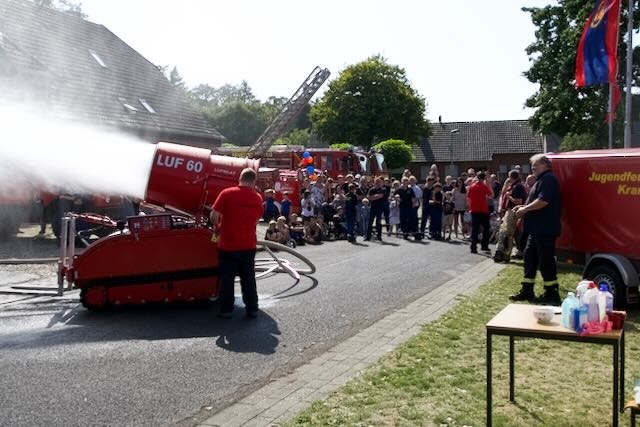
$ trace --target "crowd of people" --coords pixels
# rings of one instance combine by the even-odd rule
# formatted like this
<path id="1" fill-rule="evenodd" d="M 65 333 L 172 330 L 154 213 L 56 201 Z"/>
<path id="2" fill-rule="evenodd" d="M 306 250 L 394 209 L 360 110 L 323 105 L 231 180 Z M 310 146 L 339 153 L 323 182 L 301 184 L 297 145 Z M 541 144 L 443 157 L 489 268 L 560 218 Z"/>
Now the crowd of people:
<path id="1" fill-rule="evenodd" d="M 432 165 L 423 184 L 406 169 L 400 179 L 352 174 L 338 176 L 335 180 L 320 173 L 315 180 L 303 177 L 299 194 L 301 210 L 299 215 L 292 212 L 291 194 L 283 193 L 283 200 L 276 202 L 274 189 L 265 191 L 264 218 L 269 224 L 265 239 L 293 246 L 301 244 L 317 244 L 323 241 L 345 239 L 354 243 L 359 236 L 366 241 L 374 239 L 380 241 L 386 236 L 421 239 L 448 240 L 455 238 L 471 241 L 471 252 L 477 252 L 476 246 L 480 242 L 482 250 L 489 251 L 488 243 L 496 238 L 501 216 L 510 208 L 525 201 L 527 189 L 536 181 L 532 174 L 523 180 L 520 169 L 514 169 L 504 183 L 499 182 L 496 175 L 470 169 L 456 178 L 449 176 L 441 178 L 436 165 Z"/>
<path id="2" fill-rule="evenodd" d="M 333 180 L 322 175 L 314 180 L 303 180 L 301 192 L 301 217 L 291 211 L 291 200 L 286 193 L 282 202 L 277 203 L 272 190 L 266 191 L 264 201 L 255 190 L 257 173 L 249 167 L 241 172 L 238 186 L 225 189 L 219 195 L 211 209 L 210 220 L 214 227 L 214 237 L 218 242 L 221 288 L 221 318 L 232 318 L 234 295 L 234 277 L 239 274 L 247 318 L 256 318 L 258 311 L 258 300 L 255 281 L 256 225 L 261 214 L 270 222 L 265 239 L 287 244 L 320 243 L 323 239 L 344 237 L 353 243 L 360 234 L 366 241 L 375 238 L 382 241 L 383 224 L 387 235 L 422 238 L 427 230 L 429 238 L 438 240 L 449 239 L 460 232 L 465 239 L 470 226 L 471 253 L 476 252 L 479 241 L 482 249 L 489 252 L 490 216 L 504 216 L 499 240 L 514 240 L 518 223 L 522 223 L 519 249 L 524 251 L 523 276 L 520 291 L 509 298 L 514 301 L 532 301 L 543 304 L 560 305 L 560 299 L 555 258 L 555 239 L 560 235 L 561 200 L 559 183 L 553 174 L 551 159 L 541 153 L 530 158 L 534 175 L 529 175 L 523 182 L 521 169 L 514 168 L 502 186 L 494 175 L 470 169 L 455 180 L 449 176 L 441 181 L 435 164 L 422 186 L 408 169 L 400 179 L 347 175 Z M 538 269 L 544 279 L 544 292 L 538 297 L 533 293 Z M 505 242 L 499 241 L 496 256 L 501 246 L 505 250 Z"/>

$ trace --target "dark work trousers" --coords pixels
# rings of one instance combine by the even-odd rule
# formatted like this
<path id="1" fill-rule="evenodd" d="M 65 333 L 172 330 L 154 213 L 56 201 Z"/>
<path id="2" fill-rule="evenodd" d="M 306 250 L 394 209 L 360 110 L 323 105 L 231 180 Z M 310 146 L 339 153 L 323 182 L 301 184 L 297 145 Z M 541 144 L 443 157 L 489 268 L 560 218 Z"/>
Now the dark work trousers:
<path id="1" fill-rule="evenodd" d="M 527 282 L 535 281 L 537 270 L 539 269 L 543 278 L 545 285 L 557 284 L 557 269 L 555 257 L 555 243 L 556 237 L 536 234 L 529 234 L 524 252 L 524 277 Z"/>
<path id="2" fill-rule="evenodd" d="M 519 237 L 517 241 L 517 249 L 523 254 L 528 240 L 529 234 L 528 232 L 523 231 Z"/>
<path id="3" fill-rule="evenodd" d="M 375 218 L 376 226 L 376 231 L 378 240 L 381 240 L 382 230 L 382 218 L 384 211 L 384 205 L 378 206 L 372 206 L 369 219 L 369 223 L 367 229 L 366 238 L 369 239 L 371 238 L 372 231 L 374 220 Z"/>
<path id="4" fill-rule="evenodd" d="M 355 232 L 356 218 L 355 214 L 353 215 L 348 215 L 347 213 L 346 218 L 347 230 L 347 234 L 348 238 L 354 238 L 355 236 Z"/>
<path id="5" fill-rule="evenodd" d="M 490 220 L 489 213 L 472 213 L 471 247 L 472 251 L 473 250 L 477 249 L 478 237 L 480 231 L 480 227 L 482 227 L 482 234 L 481 249 L 488 249 L 489 245 L 490 231 Z"/>
<path id="6" fill-rule="evenodd" d="M 412 219 L 415 214 L 414 207 L 400 207 L 400 227 L 403 234 L 407 235 L 411 232 L 412 226 Z"/>
<path id="7" fill-rule="evenodd" d="M 219 250 L 219 273 L 221 288 L 220 295 L 221 313 L 229 313 L 233 311 L 235 298 L 234 291 L 234 283 L 236 275 L 240 277 L 243 301 L 247 312 L 258 311 L 258 299 L 255 276 L 255 248 L 254 250 L 238 251 L 229 251 Z"/>
<path id="8" fill-rule="evenodd" d="M 429 228 L 430 234 L 432 238 L 440 238 L 442 233 L 442 217 L 443 211 L 440 209 L 436 209 L 432 208 L 430 211 L 430 216 L 431 220 Z"/>
<path id="9" fill-rule="evenodd" d="M 426 227 L 428 221 L 431 216 L 431 208 L 428 203 L 424 203 L 422 207 L 422 212 L 420 228 L 420 233 L 424 234 Z"/>
<path id="10" fill-rule="evenodd" d="M 389 223 L 390 215 L 390 205 L 389 200 L 385 200 L 384 205 L 383 216 L 384 216 L 387 233 L 388 232 L 390 231 L 390 221 Z"/>

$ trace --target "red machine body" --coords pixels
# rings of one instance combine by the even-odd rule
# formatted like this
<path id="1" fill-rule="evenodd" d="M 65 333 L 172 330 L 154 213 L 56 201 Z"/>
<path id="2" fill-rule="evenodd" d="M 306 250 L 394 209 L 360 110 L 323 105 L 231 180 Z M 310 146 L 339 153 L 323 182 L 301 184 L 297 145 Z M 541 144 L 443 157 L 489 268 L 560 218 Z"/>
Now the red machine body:
<path id="1" fill-rule="evenodd" d="M 151 169 L 144 201 L 163 207 L 172 212 L 128 218 L 127 227 L 90 245 L 80 254 L 74 256 L 70 266 L 62 268 L 61 274 L 77 288 L 81 288 L 81 301 L 87 308 L 99 308 L 110 305 L 135 304 L 151 302 L 192 301 L 216 297 L 218 293 L 218 265 L 217 246 L 212 240 L 213 230 L 207 226 L 206 207 L 212 204 L 223 189 L 236 185 L 241 171 L 248 167 L 257 169 L 259 162 L 254 160 L 211 155 L 209 150 L 158 142 Z"/>
<path id="2" fill-rule="evenodd" d="M 620 254 L 635 260 L 640 260 L 640 227 L 636 216 L 640 208 L 640 149 L 619 149 L 612 150 L 577 151 L 552 155 L 554 173 L 560 182 L 562 198 L 562 233 L 556 245 L 561 250 L 585 254 L 600 253 L 609 253 Z"/>

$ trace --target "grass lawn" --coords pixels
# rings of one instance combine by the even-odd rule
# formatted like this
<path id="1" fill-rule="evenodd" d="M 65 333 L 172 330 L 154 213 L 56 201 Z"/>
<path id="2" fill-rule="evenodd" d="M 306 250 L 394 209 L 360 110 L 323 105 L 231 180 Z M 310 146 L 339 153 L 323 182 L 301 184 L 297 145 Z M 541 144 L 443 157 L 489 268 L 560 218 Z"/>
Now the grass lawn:
<path id="1" fill-rule="evenodd" d="M 461 299 L 451 311 L 436 322 L 424 326 L 422 332 L 402 345 L 360 376 L 324 400 L 317 402 L 286 425 L 323 426 L 362 426 L 377 425 L 414 426 L 418 425 L 485 426 L 486 379 L 485 356 L 486 346 L 485 324 L 508 303 L 508 296 L 519 288 L 521 266 L 510 266 L 471 297 Z M 508 401 L 508 337 L 494 336 L 494 354 L 493 417 L 495 426 L 605 426 L 611 423 L 612 373 L 612 350 L 610 346 L 527 339 L 516 340 L 516 404 Z M 631 393 L 634 378 L 640 375 L 640 334 L 635 333 L 640 316 L 633 312 L 627 320 L 625 401 Z M 564 270 L 560 272 L 560 286 L 564 291 L 573 290 L 580 278 L 578 270 Z M 621 425 L 627 424 L 628 414 L 621 414 Z M 536 284 L 536 292 L 542 288 Z"/>

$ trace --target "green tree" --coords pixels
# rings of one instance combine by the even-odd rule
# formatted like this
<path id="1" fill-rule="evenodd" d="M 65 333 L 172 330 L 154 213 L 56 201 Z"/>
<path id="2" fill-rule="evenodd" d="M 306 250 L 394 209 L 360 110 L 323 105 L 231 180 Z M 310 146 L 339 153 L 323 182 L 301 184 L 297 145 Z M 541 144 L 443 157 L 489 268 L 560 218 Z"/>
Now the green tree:
<path id="1" fill-rule="evenodd" d="M 226 104 L 237 103 L 253 103 L 257 101 L 250 87 L 247 82 L 243 80 L 240 85 L 234 85 L 226 84 L 218 88 L 205 84 L 198 85 L 190 91 L 190 95 L 198 106 L 203 107 L 220 107 Z"/>
<path id="2" fill-rule="evenodd" d="M 337 79 L 331 82 L 327 91 L 319 102 L 312 107 L 310 114 L 314 129 L 322 139 L 328 142 L 342 141 L 347 140 L 368 149 L 376 140 L 394 138 L 399 138 L 415 143 L 430 130 L 425 115 L 425 101 L 410 85 L 403 69 L 397 66 L 389 65 L 382 56 L 375 56 L 364 61 L 348 67 L 340 73 Z"/>
<path id="3" fill-rule="evenodd" d="M 560 151 L 565 151 L 580 150 L 589 149 L 602 148 L 602 144 L 600 140 L 593 135 L 589 134 L 576 134 L 570 133 L 565 136 L 562 141 L 560 145 Z"/>
<path id="4" fill-rule="evenodd" d="M 584 24 L 594 5 L 594 1 L 576 0 L 559 0 L 557 5 L 551 5 L 541 8 L 522 8 L 525 12 L 529 13 L 536 29 L 536 40 L 525 50 L 530 57 L 531 67 L 523 74 L 529 81 L 539 84 L 539 90 L 526 100 L 525 106 L 537 109 L 530 119 L 531 126 L 537 131 L 548 134 L 554 133 L 562 137 L 569 134 L 578 135 L 594 135 L 597 141 L 603 141 L 606 145 L 606 125 L 604 121 L 608 100 L 608 89 L 606 85 L 577 89 L 575 85 L 575 62 L 578 44 Z M 619 63 L 624 64 L 626 53 L 626 12 L 624 12 L 620 28 Z M 620 84 L 624 84 L 624 73 L 620 72 Z M 620 105 L 618 116 L 620 121 L 622 107 Z M 640 70 L 635 69 L 636 78 Z"/>
<path id="5" fill-rule="evenodd" d="M 308 146 L 311 135 L 309 129 L 294 129 L 286 135 L 277 139 L 275 142 L 276 145 L 293 145 Z"/>
<path id="6" fill-rule="evenodd" d="M 412 150 L 410 144 L 403 140 L 390 139 L 378 143 L 374 148 L 383 154 L 388 169 L 393 169 L 405 167 L 410 163 L 413 158 Z"/>
<path id="7" fill-rule="evenodd" d="M 259 136 L 273 120 L 284 106 L 288 99 L 284 97 L 271 96 L 263 104 L 256 98 L 247 82 L 243 81 L 238 85 L 225 84 L 217 88 L 206 84 L 199 85 L 192 89 L 188 93 L 193 105 L 201 111 L 210 125 L 221 131 L 233 144 L 246 145 L 253 144 Z M 282 136 L 274 143 L 292 145 L 308 145 L 310 139 L 309 122 L 307 109 L 302 111 L 300 115 L 295 121 L 290 133 Z"/>
<path id="8" fill-rule="evenodd" d="M 236 145 L 250 145 L 254 143 L 267 126 L 268 122 L 264 114 L 264 110 L 261 104 L 257 103 L 250 103 L 234 102 L 218 107 L 203 110 L 205 117 L 210 125 L 218 130 L 232 143 Z"/>
<path id="9" fill-rule="evenodd" d="M 352 147 L 352 145 L 348 143 L 333 143 L 335 144 L 330 144 L 330 148 L 342 150 L 347 150 Z"/>
<path id="10" fill-rule="evenodd" d="M 174 66 L 172 70 L 169 73 L 169 74 L 168 78 L 171 84 L 176 87 L 181 89 L 185 89 L 185 85 L 184 80 L 180 74 L 177 68 L 177 66 Z"/>

